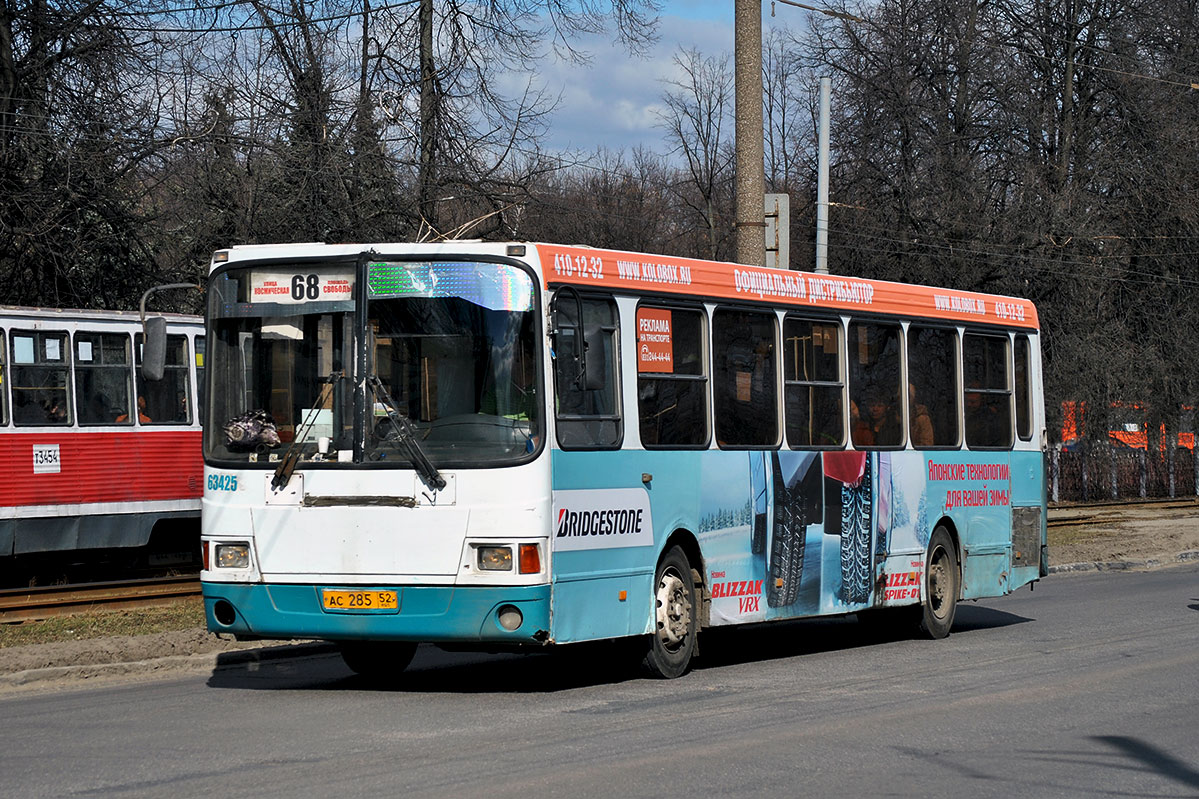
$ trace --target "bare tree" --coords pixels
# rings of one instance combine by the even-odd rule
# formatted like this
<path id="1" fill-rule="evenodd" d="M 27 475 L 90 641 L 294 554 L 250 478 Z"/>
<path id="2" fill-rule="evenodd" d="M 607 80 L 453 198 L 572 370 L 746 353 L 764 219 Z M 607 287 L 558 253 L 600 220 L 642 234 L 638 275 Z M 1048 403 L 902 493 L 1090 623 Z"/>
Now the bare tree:
<path id="1" fill-rule="evenodd" d="M 666 141 L 673 147 L 669 154 L 683 158 L 687 177 L 676 186 L 677 196 L 684 205 L 701 216 L 706 227 L 707 257 L 719 257 L 721 241 L 728 236 L 721 226 L 721 194 L 726 194 L 732 177 L 732 149 L 726 135 L 731 122 L 732 76 L 727 55 L 705 57 L 696 49 L 683 49 L 675 55 L 674 62 L 680 73 L 680 77 L 666 81 L 667 89 L 662 98 L 666 108 L 660 115 L 660 123 L 666 133 Z"/>

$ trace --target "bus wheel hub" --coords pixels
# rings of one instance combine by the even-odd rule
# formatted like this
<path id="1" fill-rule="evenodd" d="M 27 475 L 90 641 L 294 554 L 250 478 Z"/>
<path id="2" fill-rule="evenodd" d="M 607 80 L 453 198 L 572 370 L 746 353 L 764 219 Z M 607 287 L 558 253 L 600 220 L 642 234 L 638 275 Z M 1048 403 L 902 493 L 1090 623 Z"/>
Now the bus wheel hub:
<path id="1" fill-rule="evenodd" d="M 656 616 L 658 635 L 665 644 L 676 647 L 683 642 L 688 632 L 691 612 L 690 603 L 683 581 L 676 573 L 669 572 L 662 575 L 656 596 L 657 611 Z"/>

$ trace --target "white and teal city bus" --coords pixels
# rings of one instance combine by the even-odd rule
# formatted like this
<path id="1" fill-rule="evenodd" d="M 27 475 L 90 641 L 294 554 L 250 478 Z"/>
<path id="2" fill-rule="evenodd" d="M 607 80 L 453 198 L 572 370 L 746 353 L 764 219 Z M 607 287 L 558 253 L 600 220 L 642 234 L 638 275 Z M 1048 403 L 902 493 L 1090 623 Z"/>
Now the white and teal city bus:
<path id="1" fill-rule="evenodd" d="M 350 668 L 371 675 L 398 675 L 421 642 L 492 649 L 636 638 L 648 672 L 670 678 L 687 670 L 703 628 L 823 615 L 873 613 L 937 638 L 949 634 L 959 600 L 1004 595 L 1046 574 L 1043 404 L 1037 315 L 1029 301 L 968 292 L 670 257 L 543 244 L 452 241 L 433 244 L 239 246 L 215 253 L 208 285 L 208 397 L 204 428 L 203 585 L 209 629 L 245 638 L 337 641 Z"/>

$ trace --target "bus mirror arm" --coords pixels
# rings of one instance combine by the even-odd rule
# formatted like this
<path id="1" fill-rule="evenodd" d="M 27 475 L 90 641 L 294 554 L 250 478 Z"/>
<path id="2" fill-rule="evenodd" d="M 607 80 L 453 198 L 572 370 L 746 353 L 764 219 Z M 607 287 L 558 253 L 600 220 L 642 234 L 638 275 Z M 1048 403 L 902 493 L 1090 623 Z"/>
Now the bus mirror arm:
<path id="1" fill-rule="evenodd" d="M 142 356 L 141 373 L 143 378 L 150 382 L 158 382 L 164 377 L 166 353 L 166 319 L 160 316 L 146 318 L 146 302 L 150 295 L 159 291 L 171 289 L 190 289 L 203 290 L 203 285 L 188 283 L 176 283 L 152 287 L 143 293 L 139 306 L 144 338 Z"/>

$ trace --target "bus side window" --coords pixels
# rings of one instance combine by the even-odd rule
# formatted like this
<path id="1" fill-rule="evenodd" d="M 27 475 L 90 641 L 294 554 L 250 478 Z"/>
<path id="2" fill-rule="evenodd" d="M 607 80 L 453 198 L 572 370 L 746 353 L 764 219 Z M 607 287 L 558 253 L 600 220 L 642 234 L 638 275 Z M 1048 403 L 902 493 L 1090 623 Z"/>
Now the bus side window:
<path id="1" fill-rule="evenodd" d="M 957 335 L 952 329 L 911 325 L 908 331 L 907 342 L 909 403 L 908 407 L 910 440 L 916 449 L 938 448 L 954 448 L 959 445 L 958 372 Z"/>
<path id="2" fill-rule="evenodd" d="M 639 426 L 642 444 L 647 447 L 705 447 L 709 439 L 707 404 L 707 378 L 703 348 L 706 338 L 702 311 L 688 309 L 642 306 L 637 309 L 638 392 Z"/>
<path id="3" fill-rule="evenodd" d="M 14 423 L 20 426 L 65 426 L 71 423 L 69 396 L 70 366 L 66 333 L 54 331 L 17 331 L 12 333 L 12 367 L 13 415 Z"/>
<path id="4" fill-rule="evenodd" d="M 787 439 L 791 448 L 841 447 L 845 442 L 844 417 L 844 381 L 841 364 L 842 337 L 840 325 L 836 323 L 794 318 L 786 318 L 784 326 L 783 357 L 785 392 L 784 396 Z"/>
<path id="5" fill-rule="evenodd" d="M 1012 393 L 1009 380 L 1009 343 L 1007 337 L 967 333 L 963 339 L 964 407 L 966 442 L 970 448 L 1009 448 L 1012 444 L 1012 414 L 1011 409 Z"/>
<path id="6" fill-rule="evenodd" d="M 1015 336 L 1014 363 L 1016 422 L 1017 434 L 1021 440 L 1030 440 L 1033 434 L 1031 419 L 1031 394 L 1029 381 L 1031 372 L 1030 357 L 1031 352 L 1029 338 L 1025 335 L 1019 334 Z"/>
<path id="7" fill-rule="evenodd" d="M 617 333 L 618 314 L 614 300 L 580 296 L 576 291 L 560 289 L 555 299 L 554 309 L 556 333 L 554 359 L 555 396 L 558 442 L 563 449 L 620 448 L 623 438 L 623 423 L 619 405 L 620 389 Z M 585 358 L 586 374 L 580 372 Z"/>
<path id="8" fill-rule="evenodd" d="M 898 448 L 904 445 L 904 428 L 901 415 L 902 404 L 900 358 L 900 326 L 860 322 L 854 322 L 849 327 L 848 348 L 850 369 L 849 380 L 852 441 L 855 448 Z"/>
<path id="9" fill-rule="evenodd" d="M 748 447 L 770 447 L 779 444 L 777 389 L 777 345 L 776 320 L 773 314 L 725 309 L 718 309 L 713 316 L 713 381 L 716 434 L 719 446 Z"/>
<path id="10" fill-rule="evenodd" d="M 80 426 L 114 424 L 121 415 L 127 415 L 130 404 L 130 341 L 127 333 L 79 333 L 74 335 L 75 357 L 75 379 L 76 404 Z"/>

